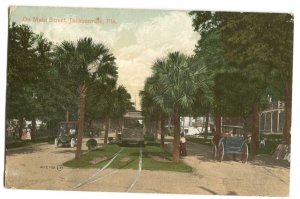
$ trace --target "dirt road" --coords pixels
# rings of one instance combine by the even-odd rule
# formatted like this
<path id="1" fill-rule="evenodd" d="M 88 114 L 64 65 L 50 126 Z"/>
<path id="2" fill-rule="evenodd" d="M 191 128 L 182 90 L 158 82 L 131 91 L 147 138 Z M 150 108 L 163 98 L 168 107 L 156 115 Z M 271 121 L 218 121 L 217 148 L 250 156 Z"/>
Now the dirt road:
<path id="1" fill-rule="evenodd" d="M 151 193 L 168 193 L 191 194 L 201 194 L 210 195 L 214 194 L 223 195 L 245 195 L 268 196 L 288 196 L 289 190 L 289 174 L 290 170 L 287 164 L 279 164 L 267 156 L 259 156 L 256 159 L 245 164 L 233 161 L 229 157 L 222 162 L 215 162 L 210 159 L 210 148 L 205 146 L 192 143 L 188 143 L 188 156 L 182 160 L 193 167 L 193 173 L 185 173 L 161 171 L 152 171 L 142 170 L 138 179 L 132 188 L 130 192 Z M 40 144 L 20 149 L 8 150 L 6 160 L 6 188 L 30 189 L 67 190 L 90 191 L 123 192 L 127 192 L 135 179 L 138 170 L 128 169 L 124 170 L 108 169 L 101 171 L 94 182 L 86 184 L 75 189 L 72 188 L 82 182 L 95 173 L 98 169 L 72 169 L 60 166 L 66 161 L 74 158 L 75 148 L 54 148 L 54 145 L 44 144 Z"/>

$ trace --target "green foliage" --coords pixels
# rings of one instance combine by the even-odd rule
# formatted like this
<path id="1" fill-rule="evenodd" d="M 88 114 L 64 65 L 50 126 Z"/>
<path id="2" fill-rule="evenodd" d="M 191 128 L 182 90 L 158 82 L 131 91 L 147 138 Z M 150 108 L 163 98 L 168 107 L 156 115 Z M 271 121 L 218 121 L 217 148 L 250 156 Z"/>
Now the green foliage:
<path id="1" fill-rule="evenodd" d="M 230 65 L 243 70 L 244 73 L 251 77 L 265 81 L 272 86 L 274 92 L 283 95 L 282 91 L 284 88 L 278 79 L 285 81 L 291 81 L 292 75 L 293 35 L 293 17 L 291 14 L 269 13 L 245 13 L 207 12 L 192 12 L 190 13 L 193 17 L 193 25 L 196 30 L 205 35 L 208 32 L 216 31 L 219 32 L 222 40 L 222 46 L 225 58 Z"/>
<path id="2" fill-rule="evenodd" d="M 86 146 L 87 146 L 89 151 L 93 149 L 97 146 L 97 141 L 94 139 L 89 139 L 86 144 Z"/>
<path id="3" fill-rule="evenodd" d="M 54 62 L 58 69 L 60 74 L 66 78 L 68 78 L 68 82 L 73 84 L 77 87 L 83 83 L 87 84 L 87 85 L 96 79 L 106 80 L 115 78 L 116 75 L 110 77 L 106 72 L 111 70 L 112 67 L 115 68 L 115 58 L 104 45 L 100 43 L 96 43 L 90 38 L 81 38 L 77 42 L 67 41 L 63 41 L 60 45 L 55 48 L 55 58 Z M 115 74 L 117 70 L 113 70 Z"/>
<path id="4" fill-rule="evenodd" d="M 51 49 L 52 43 L 48 41 L 42 34 L 38 35 L 33 32 L 29 26 L 25 25 L 17 25 L 13 23 L 9 26 L 8 49 L 8 61 L 7 84 L 8 82 L 7 91 L 7 118 L 16 119 L 24 118 L 31 120 L 35 117 L 38 117 L 42 119 L 48 117 L 46 110 L 53 108 L 47 97 L 49 94 L 48 86 L 50 77 L 48 73 L 51 67 Z M 44 89 L 40 89 L 43 87 L 47 87 Z"/>
<path id="5" fill-rule="evenodd" d="M 152 121 L 157 121 L 159 120 L 161 115 L 165 115 L 164 111 L 158 106 L 154 100 L 153 94 L 152 96 L 149 92 L 150 91 L 142 90 L 139 94 L 141 98 L 141 104 L 142 114 L 147 122 Z M 148 87 L 149 82 L 147 80 L 146 83 L 145 88 Z"/>
<path id="6" fill-rule="evenodd" d="M 175 143 L 179 143 L 180 125 L 180 115 L 187 115 L 192 113 L 197 101 L 201 100 L 206 93 L 210 91 L 211 76 L 207 72 L 206 67 L 196 60 L 179 52 L 168 53 L 167 57 L 162 58 L 155 61 L 152 68 L 152 77 L 147 78 L 142 96 L 142 110 L 146 117 L 153 117 L 157 119 L 162 118 L 166 115 L 173 116 L 174 122 L 174 134 L 175 142 L 173 153 L 174 162 L 179 162 L 179 149 Z M 150 104 L 150 108 L 146 106 Z M 156 118 L 154 114 L 158 114 Z"/>
<path id="7" fill-rule="evenodd" d="M 195 106 L 193 109 L 193 115 L 205 115 L 208 113 L 214 113 L 219 114 L 219 108 L 217 105 L 217 94 L 214 89 L 218 87 L 216 84 L 216 76 L 220 75 L 226 71 L 234 70 L 230 67 L 229 67 L 224 57 L 224 51 L 222 47 L 222 43 L 221 39 L 220 32 L 216 30 L 215 30 L 204 33 L 201 38 L 198 42 L 194 51 L 196 52 L 195 58 L 199 63 L 201 65 L 205 66 L 207 70 L 210 74 L 213 80 L 210 84 L 210 90 L 205 93 L 201 92 L 201 91 L 197 93 L 197 96 Z"/>
<path id="8" fill-rule="evenodd" d="M 61 84 L 70 91 L 70 94 L 74 96 L 78 96 L 77 90 L 80 85 L 85 84 L 86 87 L 90 87 L 92 84 L 96 84 L 96 86 L 100 87 L 104 84 L 115 84 L 117 76 L 117 70 L 115 62 L 115 58 L 104 45 L 100 43 L 96 43 L 90 38 L 82 38 L 76 42 L 68 41 L 64 41 L 58 46 L 54 50 L 54 64 L 58 73 L 59 77 L 63 80 Z M 68 104 L 67 100 L 64 104 Z"/>
<path id="9" fill-rule="evenodd" d="M 218 99 L 215 104 L 218 109 L 218 112 L 222 113 L 222 116 L 231 117 L 241 117 L 245 118 L 252 113 L 252 108 L 253 104 L 257 101 L 257 93 L 262 86 L 256 82 L 252 82 L 252 85 L 247 85 L 250 81 L 248 77 L 243 75 L 239 72 L 225 72 L 216 76 L 215 81 L 216 83 L 215 92 L 218 96 Z M 263 98 L 260 100 L 267 100 L 267 98 Z"/>
<path id="10" fill-rule="evenodd" d="M 208 70 L 218 71 L 220 73 L 218 79 L 219 84 L 214 86 L 218 91 L 222 90 L 226 93 L 231 93 L 218 98 L 224 100 L 221 102 L 216 102 L 217 110 L 220 105 L 226 106 L 232 104 L 237 103 L 238 107 L 242 116 L 250 112 L 248 106 L 254 103 L 258 104 L 262 107 L 265 105 L 267 96 L 272 96 L 273 100 L 284 99 L 285 82 L 291 85 L 292 69 L 293 27 L 293 16 L 289 14 L 269 13 L 243 13 L 211 12 L 194 11 L 189 13 L 193 19 L 193 26 L 195 31 L 198 31 L 201 36 L 195 51 L 199 60 L 206 65 Z M 236 76 L 237 74 L 242 78 L 232 79 L 229 76 Z M 225 77 L 221 77 L 223 72 L 226 72 Z M 243 90 L 237 93 L 238 87 Z M 240 86 L 234 86 L 238 83 Z M 222 113 L 223 108 L 220 107 Z M 237 81 L 242 79 L 244 81 Z M 228 73 L 233 72 L 233 74 Z"/>
<path id="11" fill-rule="evenodd" d="M 178 52 L 168 54 L 166 58 L 156 60 L 152 68 L 153 74 L 150 78 L 147 79 L 144 90 L 150 94 L 153 98 L 154 102 L 165 112 L 169 114 L 173 114 L 175 109 L 179 109 L 181 113 L 191 112 L 193 105 L 196 99 L 196 93 L 200 91 L 205 92 L 209 90 L 209 86 L 208 82 L 210 79 L 210 77 L 206 70 L 205 66 L 198 66 L 199 63 L 183 54 Z"/>
<path id="12" fill-rule="evenodd" d="M 47 128 L 54 132 L 57 127 L 57 123 L 64 120 L 66 111 L 69 111 L 69 120 L 76 120 L 78 117 L 78 86 L 84 84 L 88 88 L 86 108 L 86 117 L 89 121 L 101 119 L 105 117 L 119 118 L 127 111 L 133 109 L 132 103 L 130 101 L 130 95 L 123 86 L 116 86 L 118 75 L 115 57 L 111 54 L 109 49 L 100 43 L 96 43 L 90 38 L 83 38 L 76 41 L 64 41 L 60 44 L 54 47 L 42 34 L 38 35 L 33 32 L 29 26 L 12 23 L 9 27 L 8 64 L 7 82 L 8 80 L 7 95 L 7 119 L 20 119 L 25 117 L 28 121 L 36 118 L 41 119 L 47 123 Z"/>
<path id="13" fill-rule="evenodd" d="M 89 89 L 87 96 L 87 104 L 86 102 L 87 116 L 88 120 L 98 120 L 108 118 L 119 118 L 123 116 L 128 110 L 134 109 L 131 100 L 130 102 L 131 97 L 125 87 L 121 86 L 115 87 L 115 85 L 107 86 L 99 82 L 100 88 L 94 85 Z M 101 84 L 103 85 L 101 89 Z"/>

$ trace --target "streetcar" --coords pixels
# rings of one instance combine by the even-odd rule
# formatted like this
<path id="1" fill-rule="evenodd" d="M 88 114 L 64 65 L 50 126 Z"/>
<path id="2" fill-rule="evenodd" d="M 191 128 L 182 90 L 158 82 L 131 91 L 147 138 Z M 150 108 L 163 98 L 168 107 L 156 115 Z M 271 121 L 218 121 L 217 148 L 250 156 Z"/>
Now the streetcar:
<path id="1" fill-rule="evenodd" d="M 137 144 L 141 146 L 144 146 L 144 126 L 143 121 L 144 117 L 142 116 L 140 111 L 130 111 L 132 112 L 127 112 L 123 117 L 123 121 L 121 135 L 121 141 L 122 145 L 133 144 Z"/>

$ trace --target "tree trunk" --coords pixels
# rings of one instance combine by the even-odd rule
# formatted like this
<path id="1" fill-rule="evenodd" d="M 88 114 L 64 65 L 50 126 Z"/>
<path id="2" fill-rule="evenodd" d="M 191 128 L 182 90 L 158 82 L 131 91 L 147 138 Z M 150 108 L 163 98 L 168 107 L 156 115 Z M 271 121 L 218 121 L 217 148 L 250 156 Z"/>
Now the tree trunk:
<path id="1" fill-rule="evenodd" d="M 19 138 L 21 139 L 23 131 L 24 127 L 25 129 L 26 122 L 24 118 L 20 118 L 22 119 L 19 119 Z"/>
<path id="2" fill-rule="evenodd" d="M 214 124 L 215 122 L 215 133 L 213 138 L 213 142 L 218 146 L 219 140 L 221 139 L 222 133 L 222 120 L 221 116 L 215 116 L 214 120 L 215 118 Z"/>
<path id="3" fill-rule="evenodd" d="M 259 128 L 258 126 L 259 122 L 259 109 L 257 104 L 256 103 L 253 105 L 252 114 L 252 130 L 251 147 L 251 155 L 254 157 L 257 153 L 257 151 L 259 143 L 258 144 Z"/>
<path id="4" fill-rule="evenodd" d="M 205 127 L 204 140 L 207 140 L 208 134 L 208 126 L 209 122 L 208 124 L 209 116 L 209 112 L 207 112 L 206 117 L 205 123 Z"/>
<path id="5" fill-rule="evenodd" d="M 162 115 L 161 120 L 161 124 L 160 122 L 161 128 L 160 126 L 161 130 L 161 147 L 164 148 L 164 144 L 165 130 L 165 119 Z"/>
<path id="6" fill-rule="evenodd" d="M 172 123 L 172 119 L 170 116 L 168 119 L 168 134 L 171 135 L 172 128 L 171 127 Z"/>
<path id="7" fill-rule="evenodd" d="M 85 84 L 84 84 L 80 86 L 79 107 L 79 110 L 78 125 L 77 144 L 77 145 L 75 157 L 77 159 L 79 159 L 81 155 L 82 141 L 82 137 L 84 129 L 84 122 L 85 108 L 85 104 L 86 88 Z"/>
<path id="8" fill-rule="evenodd" d="M 222 112 L 222 104 L 220 94 L 220 90 L 219 92 L 216 88 L 215 90 L 214 97 L 215 101 L 214 99 L 216 105 L 214 111 L 215 113 L 214 118 L 215 130 L 214 128 L 215 133 L 214 134 L 213 141 L 217 146 L 218 147 L 219 140 L 221 139 L 222 135 L 222 116 L 221 118 Z"/>
<path id="9" fill-rule="evenodd" d="M 152 135 L 155 141 L 156 131 L 157 131 L 156 128 L 157 130 L 156 121 L 152 121 L 150 122 L 149 123 L 149 132 L 151 135 L 151 137 Z"/>
<path id="10" fill-rule="evenodd" d="M 35 116 L 32 120 L 31 125 L 31 140 L 35 140 L 36 138 L 37 133 L 36 124 L 36 119 Z"/>
<path id="11" fill-rule="evenodd" d="M 283 136 L 282 143 L 284 144 L 288 144 L 288 146 L 291 142 L 291 136 L 290 132 L 291 128 L 291 120 L 292 100 L 292 86 L 290 82 L 288 80 L 285 85 L 285 118 L 283 132 Z"/>
<path id="12" fill-rule="evenodd" d="M 175 108 L 175 111 L 173 116 L 174 122 L 174 132 L 173 149 L 173 162 L 178 163 L 180 159 L 180 117 L 178 108 Z"/>
<path id="13" fill-rule="evenodd" d="M 104 140 L 104 144 L 107 144 L 108 143 L 108 139 L 109 127 L 110 119 L 109 118 L 105 118 L 105 129 Z"/>
<path id="14" fill-rule="evenodd" d="M 69 120 L 69 112 L 70 111 L 66 110 L 66 122 L 70 121 Z"/>

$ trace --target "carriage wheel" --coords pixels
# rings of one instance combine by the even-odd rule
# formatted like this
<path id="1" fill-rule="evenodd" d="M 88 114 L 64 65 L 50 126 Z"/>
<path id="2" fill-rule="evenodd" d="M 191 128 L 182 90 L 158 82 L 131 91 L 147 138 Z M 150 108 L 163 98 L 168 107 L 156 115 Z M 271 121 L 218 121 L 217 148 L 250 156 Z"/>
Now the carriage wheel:
<path id="1" fill-rule="evenodd" d="M 217 146 L 214 144 L 213 143 L 212 150 L 212 158 L 215 160 L 217 157 Z"/>
<path id="2" fill-rule="evenodd" d="M 222 141 L 219 145 L 218 154 L 218 158 L 220 162 L 223 160 L 224 156 L 224 145 Z"/>
<path id="3" fill-rule="evenodd" d="M 242 163 L 246 163 L 248 158 L 248 147 L 246 143 L 244 143 L 241 148 L 241 159 Z"/>

